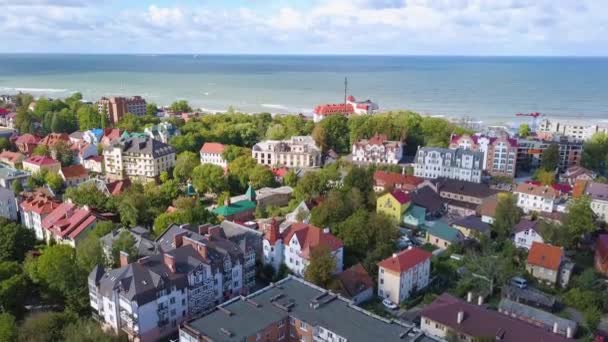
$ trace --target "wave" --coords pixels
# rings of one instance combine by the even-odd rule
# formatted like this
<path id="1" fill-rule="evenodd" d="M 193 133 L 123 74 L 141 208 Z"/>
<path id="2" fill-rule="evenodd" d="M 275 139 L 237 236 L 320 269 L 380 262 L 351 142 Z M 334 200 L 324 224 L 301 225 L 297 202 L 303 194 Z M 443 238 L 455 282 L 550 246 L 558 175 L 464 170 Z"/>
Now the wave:
<path id="1" fill-rule="evenodd" d="M 287 106 L 279 104 L 261 104 L 261 106 L 266 108 L 275 109 L 286 110 L 286 111 L 290 109 Z"/>
<path id="2" fill-rule="evenodd" d="M 15 87 L 0 87 L 1 92 L 2 91 L 22 92 L 37 93 L 71 93 L 74 92 L 67 89 L 47 88 L 37 88 Z"/>

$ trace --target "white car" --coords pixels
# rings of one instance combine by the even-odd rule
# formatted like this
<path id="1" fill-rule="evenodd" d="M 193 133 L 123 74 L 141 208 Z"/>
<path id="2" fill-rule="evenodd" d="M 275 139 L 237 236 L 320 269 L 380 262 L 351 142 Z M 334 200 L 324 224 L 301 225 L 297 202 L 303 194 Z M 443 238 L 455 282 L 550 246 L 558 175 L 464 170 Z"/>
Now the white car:
<path id="1" fill-rule="evenodd" d="M 398 306 L 391 301 L 391 300 L 387 298 L 383 300 L 382 303 L 385 307 L 391 310 L 394 310 L 398 308 Z"/>

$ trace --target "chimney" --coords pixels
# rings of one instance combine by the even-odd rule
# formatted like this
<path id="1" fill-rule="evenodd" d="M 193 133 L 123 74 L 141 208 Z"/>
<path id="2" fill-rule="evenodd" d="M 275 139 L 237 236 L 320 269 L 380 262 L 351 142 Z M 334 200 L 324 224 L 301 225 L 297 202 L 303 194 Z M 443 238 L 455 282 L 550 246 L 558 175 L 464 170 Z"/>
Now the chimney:
<path id="1" fill-rule="evenodd" d="M 467 294 L 467 302 L 471 303 L 472 301 L 473 294 L 470 290 Z"/>
<path id="2" fill-rule="evenodd" d="M 201 235 L 207 235 L 205 234 L 209 233 L 209 229 L 211 226 L 211 224 L 207 224 L 209 223 L 202 225 L 201 224 L 198 228 L 198 233 Z"/>
<path id="3" fill-rule="evenodd" d="M 212 237 L 221 237 L 221 227 L 219 226 L 213 226 L 208 228 L 208 234 Z"/>
<path id="4" fill-rule="evenodd" d="M 484 299 L 481 295 L 477 297 L 479 298 L 478 299 L 477 303 L 480 307 L 483 303 L 484 301 Z"/>
<path id="5" fill-rule="evenodd" d="M 201 256 L 205 259 L 209 258 L 208 257 L 208 252 L 207 247 L 205 244 L 201 243 L 197 243 L 197 250 Z"/>
<path id="6" fill-rule="evenodd" d="M 129 255 L 128 253 L 124 251 L 120 251 L 120 266 L 123 267 L 128 265 L 129 263 Z"/>
<path id="7" fill-rule="evenodd" d="M 566 336 L 569 340 L 570 339 L 573 337 L 573 331 L 571 327 L 569 325 L 566 330 Z"/>
<path id="8" fill-rule="evenodd" d="M 175 258 L 171 255 L 166 253 L 163 255 L 164 263 L 169 269 L 170 269 L 172 273 L 175 273 L 176 271 Z"/>
<path id="9" fill-rule="evenodd" d="M 178 248 L 182 246 L 183 244 L 183 238 L 186 234 L 187 236 L 187 232 L 182 232 L 175 234 L 173 237 L 173 246 L 174 248 Z"/>
<path id="10" fill-rule="evenodd" d="M 554 322 L 553 327 L 553 333 L 557 334 L 559 330 L 559 327 L 558 322 Z"/>
<path id="11" fill-rule="evenodd" d="M 460 324 L 461 324 L 464 319 L 464 310 L 463 312 L 462 310 L 458 312 L 457 317 L 457 323 Z"/>

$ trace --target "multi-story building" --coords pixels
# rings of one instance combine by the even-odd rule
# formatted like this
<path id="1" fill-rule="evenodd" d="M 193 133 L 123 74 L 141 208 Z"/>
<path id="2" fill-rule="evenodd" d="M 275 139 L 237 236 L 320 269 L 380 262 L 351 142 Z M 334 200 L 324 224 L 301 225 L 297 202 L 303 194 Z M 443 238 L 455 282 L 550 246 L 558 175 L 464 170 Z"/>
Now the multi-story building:
<path id="1" fill-rule="evenodd" d="M 394 303 L 398 304 L 408 298 L 413 293 L 425 288 L 429 284 L 430 270 L 430 261 L 432 254 L 422 249 L 415 247 L 409 247 L 408 249 L 392 255 L 392 256 L 378 263 L 378 296 L 382 298 L 388 298 Z"/>
<path id="2" fill-rule="evenodd" d="M 221 305 L 202 317 L 187 321 L 180 327 L 179 342 L 242 341 L 304 341 L 337 342 L 379 341 L 396 342 L 434 341 L 427 338 L 414 326 L 398 320 L 382 318 L 355 305 L 348 299 L 291 275 L 246 297 L 235 298 Z"/>
<path id="3" fill-rule="evenodd" d="M 274 140 L 268 140 L 260 142 L 254 145 L 252 149 L 252 156 L 259 164 L 271 166 L 280 166 L 300 168 L 312 168 L 321 166 L 321 150 L 311 136 L 294 136 L 289 139 L 280 141 Z"/>
<path id="4" fill-rule="evenodd" d="M 433 179 L 443 177 L 451 179 L 461 180 L 480 183 L 483 169 L 483 164 L 484 156 L 483 152 L 476 152 L 471 150 L 460 148 L 452 149 L 428 147 L 423 147 L 418 149 L 415 159 L 414 175 L 422 178 Z"/>
<path id="5" fill-rule="evenodd" d="M 81 207 L 73 204 L 69 199 L 52 210 L 47 216 L 42 219 L 43 239 L 49 244 L 52 242 L 69 245 L 75 247 L 102 218 L 95 212 L 86 206 Z"/>
<path id="6" fill-rule="evenodd" d="M 30 175 L 30 173 L 25 171 L 21 170 L 15 168 L 0 164 L 0 187 L 11 189 L 13 182 L 20 182 L 23 186 Z"/>
<path id="7" fill-rule="evenodd" d="M 381 135 L 377 134 L 369 139 L 362 139 L 353 144 L 352 149 L 352 160 L 356 162 L 378 164 L 398 164 L 403 156 L 404 143 L 400 141 L 389 141 L 386 135 Z"/>
<path id="8" fill-rule="evenodd" d="M 152 139 L 158 140 L 166 144 L 169 144 L 170 139 L 180 134 L 179 129 L 172 124 L 168 122 L 162 122 L 157 125 L 145 128 L 144 133 L 148 135 Z"/>
<path id="9" fill-rule="evenodd" d="M 0 188 L 0 216 L 10 220 L 15 221 L 18 219 L 18 211 L 14 193 L 11 189 Z"/>
<path id="10" fill-rule="evenodd" d="M 596 215 L 597 215 L 598 219 L 608 223 L 608 184 L 593 182 L 589 182 L 585 187 L 584 194 L 588 196 L 591 200 L 591 208 Z"/>
<path id="11" fill-rule="evenodd" d="M 452 180 L 444 178 L 439 178 L 432 180 L 427 180 L 419 186 L 423 187 L 427 186 L 438 194 L 445 202 L 444 206 L 450 214 L 464 217 L 472 215 L 476 215 L 477 208 L 489 198 L 497 194 L 497 190 L 491 189 L 487 184 L 456 180 Z"/>
<path id="12" fill-rule="evenodd" d="M 226 146 L 220 143 L 209 142 L 205 142 L 200 150 L 200 158 L 201 164 L 213 164 L 224 168 L 227 167 L 227 161 L 223 156 Z"/>
<path id="13" fill-rule="evenodd" d="M 580 165 L 583 148 L 583 142 L 562 137 L 551 140 L 529 139 L 518 139 L 517 162 L 517 167 L 524 170 L 532 170 L 538 168 L 541 164 L 543 152 L 550 146 L 554 144 L 558 146 L 559 153 L 558 168 L 563 171 L 572 166 Z"/>
<path id="14" fill-rule="evenodd" d="M 352 95 L 347 97 L 345 103 L 337 104 L 325 104 L 316 106 L 313 112 L 313 120 L 315 123 L 319 122 L 328 116 L 337 115 L 349 116 L 354 114 L 359 115 L 372 114 L 379 109 L 378 105 L 370 100 L 362 101 L 357 101 Z"/>
<path id="15" fill-rule="evenodd" d="M 148 137 L 146 138 L 133 138 L 121 139 L 113 143 L 103 151 L 106 176 L 113 179 L 137 179 L 145 181 L 155 181 L 162 171 L 167 171 L 174 167 L 176 158 L 174 148 L 159 141 Z"/>
<path id="16" fill-rule="evenodd" d="M 513 192 L 517 197 L 517 206 L 521 208 L 525 212 L 544 212 L 549 213 L 553 212 L 555 202 L 558 198 L 558 194 L 556 190 L 549 186 L 545 186 L 528 183 L 520 183 Z"/>
<path id="17" fill-rule="evenodd" d="M 515 177 L 517 157 L 517 140 L 503 136 L 499 137 L 490 137 L 482 135 L 461 135 L 463 136 L 453 135 L 450 144 L 450 149 L 458 148 L 469 149 L 475 151 L 483 152 L 484 157 L 483 164 L 483 169 L 493 176 L 502 176 L 514 178 Z"/>
<path id="18" fill-rule="evenodd" d="M 541 134 L 557 135 L 561 135 L 583 141 L 590 139 L 595 133 L 608 133 L 608 124 L 604 123 L 586 123 L 581 120 L 575 121 L 547 119 L 541 121 L 537 132 Z"/>
<path id="19" fill-rule="evenodd" d="M 389 192 L 377 198 L 376 213 L 383 214 L 392 219 L 396 222 L 402 222 L 404 215 L 410 206 L 411 204 L 411 199 L 409 195 L 399 190 L 394 190 L 391 192 Z"/>
<path id="20" fill-rule="evenodd" d="M 285 264 L 293 273 L 299 276 L 303 276 L 306 268 L 310 263 L 311 254 L 313 249 L 320 247 L 328 248 L 335 260 L 335 268 L 333 273 L 340 273 L 343 269 L 343 242 L 331 234 L 328 229 L 323 229 L 304 223 L 294 223 L 281 233 L 278 222 L 273 219 L 267 228 L 263 242 L 263 263 L 272 265 L 275 270 L 278 270 L 281 264 Z"/>
<path id="21" fill-rule="evenodd" d="M 61 167 L 60 162 L 54 159 L 44 156 L 33 156 L 28 158 L 23 161 L 23 169 L 28 172 L 35 174 L 45 170 L 51 173 L 58 173 Z"/>
<path id="22" fill-rule="evenodd" d="M 505 342 L 537 341 L 554 342 L 562 342 L 571 341 L 558 332 L 554 333 L 536 325 L 506 315 L 494 310 L 487 309 L 483 305 L 483 298 L 479 296 L 477 303 L 468 302 L 444 293 L 438 297 L 429 305 L 422 310 L 420 328 L 425 334 L 444 340 L 449 340 L 450 336 L 456 336 L 456 339 L 463 341 L 495 340 Z"/>
<path id="23" fill-rule="evenodd" d="M 35 192 L 36 193 L 26 194 L 20 204 L 21 222 L 25 227 L 34 231 L 37 240 L 43 241 L 46 237 L 42 223 L 43 221 L 53 210 L 55 210 L 61 203 L 43 193 Z"/>
<path id="24" fill-rule="evenodd" d="M 122 97 L 109 97 L 111 98 L 102 97 L 97 104 L 99 113 L 107 115 L 109 120 L 113 123 L 117 123 L 125 114 L 130 113 L 136 115 L 141 116 L 146 114 L 146 100 L 139 96 L 129 97 L 130 98 Z"/>

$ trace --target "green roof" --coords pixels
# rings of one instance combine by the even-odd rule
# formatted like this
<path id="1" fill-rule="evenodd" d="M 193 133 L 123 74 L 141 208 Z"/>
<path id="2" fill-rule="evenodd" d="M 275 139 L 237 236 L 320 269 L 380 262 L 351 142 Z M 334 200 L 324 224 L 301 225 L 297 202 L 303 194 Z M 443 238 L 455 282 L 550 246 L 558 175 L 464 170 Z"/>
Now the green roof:
<path id="1" fill-rule="evenodd" d="M 250 184 L 245 194 L 246 198 L 250 201 L 255 201 L 256 199 L 256 193 L 253 189 L 251 185 Z"/>
<path id="2" fill-rule="evenodd" d="M 460 233 L 457 229 L 453 228 L 445 223 L 441 222 L 437 222 L 431 226 L 426 226 L 426 229 L 429 234 L 440 238 L 447 241 L 452 242 L 457 241 Z"/>
<path id="3" fill-rule="evenodd" d="M 218 207 L 212 210 L 214 214 L 226 217 L 234 215 L 243 212 L 251 210 L 255 210 L 256 206 L 255 202 L 247 200 L 244 200 Z"/>
<path id="4" fill-rule="evenodd" d="M 426 216 L 426 209 L 422 207 L 415 205 L 411 205 L 406 212 L 406 215 L 409 215 L 420 221 L 424 220 Z"/>

